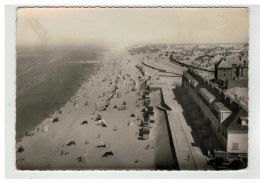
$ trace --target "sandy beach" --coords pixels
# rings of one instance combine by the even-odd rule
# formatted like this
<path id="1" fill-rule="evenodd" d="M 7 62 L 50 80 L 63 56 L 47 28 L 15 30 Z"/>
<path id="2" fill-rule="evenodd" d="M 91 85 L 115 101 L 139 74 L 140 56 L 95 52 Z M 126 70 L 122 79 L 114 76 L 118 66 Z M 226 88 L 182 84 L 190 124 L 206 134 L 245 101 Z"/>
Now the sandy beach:
<path id="1" fill-rule="evenodd" d="M 164 169 L 173 169 L 172 156 L 168 136 L 165 132 L 166 123 L 164 118 L 159 124 L 158 122 L 163 115 L 155 113 L 155 118 L 158 121 L 152 126 L 149 140 L 141 140 L 139 134 L 142 117 L 143 102 L 140 98 L 140 84 L 142 83 L 137 80 L 141 73 L 135 66 L 141 63 L 141 59 L 135 59 L 125 50 L 121 51 L 109 51 L 104 54 L 100 67 L 80 88 L 71 98 L 67 103 L 48 118 L 44 119 L 37 127 L 29 133 L 30 136 L 23 137 L 20 142 L 16 144 L 16 150 L 21 145 L 25 151 L 17 153 L 17 168 L 24 170 L 58 170 L 71 169 L 75 170 L 86 169 Z M 164 141 L 159 144 L 165 147 L 164 154 L 154 148 L 158 145 L 158 138 L 161 134 Z M 154 98 L 160 103 L 159 93 L 156 93 Z M 105 155 L 113 152 L 113 155 Z M 154 104 L 158 104 L 155 99 Z M 55 118 L 59 119 L 55 123 Z M 122 109 L 126 106 L 126 110 Z"/>

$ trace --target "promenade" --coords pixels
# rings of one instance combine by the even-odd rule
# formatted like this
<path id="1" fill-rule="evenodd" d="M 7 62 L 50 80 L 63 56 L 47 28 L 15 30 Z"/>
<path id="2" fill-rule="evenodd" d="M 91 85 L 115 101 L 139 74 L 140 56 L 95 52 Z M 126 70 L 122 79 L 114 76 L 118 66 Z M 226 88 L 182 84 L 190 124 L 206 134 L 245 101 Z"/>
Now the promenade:
<path id="1" fill-rule="evenodd" d="M 176 78 L 172 78 L 169 82 L 169 78 L 162 76 L 158 75 L 160 78 L 160 82 L 165 84 L 157 84 L 161 89 L 162 100 L 165 108 L 166 108 L 166 116 L 170 132 L 169 136 L 172 140 L 177 159 L 179 170 L 212 170 L 211 166 L 207 165 L 207 157 L 203 155 L 202 150 L 201 152 L 199 140 L 197 135 L 187 123 L 185 119 L 183 114 L 183 110 L 181 106 L 177 101 L 174 94 L 173 89 L 176 87 L 170 84 Z M 159 71 L 164 68 L 154 68 L 156 67 L 145 62 L 145 65 L 155 70 Z"/>
<path id="2" fill-rule="evenodd" d="M 207 160 L 205 156 L 203 155 L 199 145 L 195 143 L 193 134 L 191 133 L 193 132 L 190 126 L 188 126 L 182 113 L 183 110 L 176 100 L 173 91 L 172 92 L 173 87 L 167 86 L 162 86 L 161 91 L 162 91 L 162 95 L 165 103 L 171 110 L 166 111 L 172 139 L 174 146 L 179 167 L 180 170 L 208 170 L 210 169 L 208 165 L 207 164 Z"/>

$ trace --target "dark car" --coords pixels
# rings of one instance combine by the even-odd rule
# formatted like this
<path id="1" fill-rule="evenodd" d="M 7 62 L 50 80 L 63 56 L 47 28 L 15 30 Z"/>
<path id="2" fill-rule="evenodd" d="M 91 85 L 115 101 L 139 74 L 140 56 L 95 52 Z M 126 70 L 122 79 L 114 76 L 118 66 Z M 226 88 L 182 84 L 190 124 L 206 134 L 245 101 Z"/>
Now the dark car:
<path id="1" fill-rule="evenodd" d="M 232 170 L 236 170 L 243 169 L 247 167 L 247 164 L 243 163 L 242 161 L 237 159 L 237 160 L 232 161 L 230 165 L 230 167 Z"/>
<path id="2" fill-rule="evenodd" d="M 215 160 L 214 167 L 219 170 L 228 169 L 230 168 L 230 162 L 225 158 L 222 157 L 219 157 L 215 158 Z"/>

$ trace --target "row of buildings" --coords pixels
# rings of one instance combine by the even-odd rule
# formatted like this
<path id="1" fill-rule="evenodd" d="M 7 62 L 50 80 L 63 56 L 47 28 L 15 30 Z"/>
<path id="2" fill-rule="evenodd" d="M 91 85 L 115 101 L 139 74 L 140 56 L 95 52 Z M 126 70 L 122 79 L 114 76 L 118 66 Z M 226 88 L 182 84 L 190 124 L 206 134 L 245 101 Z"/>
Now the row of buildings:
<path id="1" fill-rule="evenodd" d="M 142 136 L 144 140 L 149 139 L 150 129 L 150 124 L 153 123 L 154 123 L 154 114 L 153 107 L 150 105 L 151 103 L 150 93 L 148 89 L 146 87 L 146 89 L 143 93 L 142 98 L 144 101 L 144 105 L 145 107 L 143 111 L 143 115 L 144 119 L 142 125 Z M 146 83 L 148 81 L 145 81 L 145 85 Z"/>
<path id="2" fill-rule="evenodd" d="M 248 148 L 248 112 L 247 107 L 245 107 L 229 96 L 216 84 L 206 79 L 201 76 L 196 72 L 191 69 L 183 73 L 182 82 L 183 87 L 190 98 L 193 101 L 198 105 L 204 118 L 209 124 L 216 137 L 221 144 L 223 151 L 214 151 L 215 155 L 219 154 L 224 155 L 228 158 L 234 158 L 238 157 L 247 158 Z M 222 70 L 218 70 L 216 74 L 218 80 L 224 79 L 227 75 L 223 76 Z M 229 71 L 228 75 L 232 77 L 233 69 L 228 67 Z M 223 60 L 216 66 L 216 70 L 217 69 L 224 64 Z"/>

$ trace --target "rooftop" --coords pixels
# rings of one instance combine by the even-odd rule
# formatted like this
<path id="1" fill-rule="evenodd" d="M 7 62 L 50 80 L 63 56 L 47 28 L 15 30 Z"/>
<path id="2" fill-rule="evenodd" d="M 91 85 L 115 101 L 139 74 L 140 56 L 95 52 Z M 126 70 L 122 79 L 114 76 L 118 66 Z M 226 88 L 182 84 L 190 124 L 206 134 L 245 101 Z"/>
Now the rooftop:
<path id="1" fill-rule="evenodd" d="M 231 64 L 225 60 L 223 59 L 220 60 L 220 61 L 216 63 L 216 67 L 221 68 L 232 68 Z"/>
<path id="2" fill-rule="evenodd" d="M 215 102 L 215 107 L 218 111 L 223 112 L 231 112 L 231 110 L 226 107 L 222 102 Z"/>
<path id="3" fill-rule="evenodd" d="M 214 97 L 206 88 L 200 88 L 201 95 L 210 103 L 215 99 L 215 95 Z"/>
<path id="4" fill-rule="evenodd" d="M 246 123 L 246 125 L 241 123 L 241 118 L 244 119 L 242 118 L 248 119 L 248 115 L 247 111 L 242 108 L 241 108 L 238 113 L 237 116 L 233 119 L 228 128 L 228 130 L 236 133 L 243 133 L 248 132 L 248 126 Z"/>

